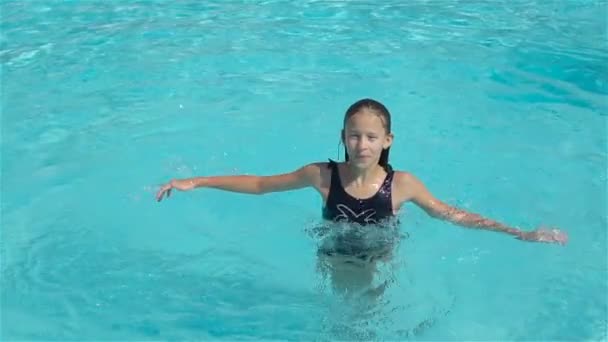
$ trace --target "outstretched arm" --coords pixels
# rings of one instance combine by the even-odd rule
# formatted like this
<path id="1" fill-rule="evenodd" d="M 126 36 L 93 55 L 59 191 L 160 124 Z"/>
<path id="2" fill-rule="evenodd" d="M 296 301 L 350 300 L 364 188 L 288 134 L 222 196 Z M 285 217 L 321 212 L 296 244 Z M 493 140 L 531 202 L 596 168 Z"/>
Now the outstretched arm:
<path id="1" fill-rule="evenodd" d="M 283 174 L 268 176 L 241 175 L 225 176 L 203 177 L 198 177 L 183 179 L 175 179 L 164 185 L 160 188 L 156 196 L 157 201 L 161 201 L 164 196 L 169 197 L 172 189 L 177 189 L 181 191 L 186 191 L 201 187 L 218 189 L 226 191 L 251 194 L 263 194 L 271 192 L 285 191 L 317 185 L 320 181 L 320 164 L 309 164 L 292 172 Z"/>
<path id="2" fill-rule="evenodd" d="M 449 205 L 434 197 L 424 184 L 411 174 L 405 174 L 402 181 L 406 184 L 409 194 L 408 199 L 427 212 L 430 216 L 451 222 L 460 226 L 477 229 L 481 229 L 505 233 L 512 235 L 521 240 L 532 241 L 566 243 L 568 238 L 564 233 L 557 230 L 540 229 L 533 231 L 524 231 L 482 216 L 478 214 L 459 209 Z"/>

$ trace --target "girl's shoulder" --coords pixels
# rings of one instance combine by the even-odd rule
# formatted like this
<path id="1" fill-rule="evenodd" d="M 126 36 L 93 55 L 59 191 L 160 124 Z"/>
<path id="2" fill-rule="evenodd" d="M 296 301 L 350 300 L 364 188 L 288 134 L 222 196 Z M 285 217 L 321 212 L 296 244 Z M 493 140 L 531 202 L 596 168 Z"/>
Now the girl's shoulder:
<path id="1" fill-rule="evenodd" d="M 421 180 L 412 173 L 408 171 L 395 171 L 393 178 L 393 186 L 397 191 L 402 192 L 405 196 L 405 194 L 410 195 L 411 193 L 415 193 L 420 186 L 423 186 Z"/>
<path id="2" fill-rule="evenodd" d="M 394 170 L 394 178 L 395 180 L 406 181 L 416 177 L 411 173 L 411 172 L 403 170 Z"/>
<path id="3" fill-rule="evenodd" d="M 330 160 L 326 162 L 312 162 L 303 166 L 300 170 L 307 174 L 310 177 L 318 179 L 324 179 L 328 177 L 331 173 L 332 166 L 334 162 Z"/>
<path id="4" fill-rule="evenodd" d="M 394 172 L 393 181 L 395 185 L 399 188 L 410 188 L 419 184 L 422 182 L 412 173 L 408 171 L 400 170 L 395 170 Z"/>
<path id="5" fill-rule="evenodd" d="M 302 167 L 297 171 L 306 179 L 308 183 L 319 190 L 323 189 L 328 188 L 331 182 L 332 166 L 332 161 L 328 161 L 326 162 L 312 162 L 307 164 Z"/>
<path id="6" fill-rule="evenodd" d="M 393 185 L 394 193 L 400 198 L 404 200 L 408 200 L 416 196 L 420 192 L 425 190 L 425 186 L 421 180 L 416 176 L 412 173 L 407 171 L 395 171 L 393 179 Z"/>

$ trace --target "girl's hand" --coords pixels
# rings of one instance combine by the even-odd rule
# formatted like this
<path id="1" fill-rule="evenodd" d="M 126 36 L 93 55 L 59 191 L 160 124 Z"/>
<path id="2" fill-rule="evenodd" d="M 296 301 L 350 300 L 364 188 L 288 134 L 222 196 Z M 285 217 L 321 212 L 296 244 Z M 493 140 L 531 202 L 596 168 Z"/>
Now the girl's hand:
<path id="1" fill-rule="evenodd" d="M 559 244 L 564 245 L 568 242 L 568 235 L 564 232 L 557 229 L 538 228 L 540 229 L 528 232 L 522 232 L 517 238 L 526 241 L 538 242 L 555 243 Z"/>
<path id="2" fill-rule="evenodd" d="M 163 198 L 163 196 L 169 197 L 172 189 L 176 189 L 182 191 L 187 191 L 193 189 L 195 186 L 193 181 L 189 180 L 172 180 L 172 181 L 162 186 L 157 193 L 156 198 L 159 203 Z"/>

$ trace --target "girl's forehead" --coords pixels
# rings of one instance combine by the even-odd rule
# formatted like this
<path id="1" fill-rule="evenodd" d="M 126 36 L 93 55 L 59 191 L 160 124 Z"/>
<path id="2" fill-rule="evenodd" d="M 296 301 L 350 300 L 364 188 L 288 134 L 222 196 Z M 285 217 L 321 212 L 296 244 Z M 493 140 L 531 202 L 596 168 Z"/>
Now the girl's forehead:
<path id="1" fill-rule="evenodd" d="M 384 129 L 385 125 L 384 118 L 380 115 L 374 112 L 365 110 L 356 113 L 349 117 L 346 123 L 347 128 L 356 128 L 377 129 Z"/>

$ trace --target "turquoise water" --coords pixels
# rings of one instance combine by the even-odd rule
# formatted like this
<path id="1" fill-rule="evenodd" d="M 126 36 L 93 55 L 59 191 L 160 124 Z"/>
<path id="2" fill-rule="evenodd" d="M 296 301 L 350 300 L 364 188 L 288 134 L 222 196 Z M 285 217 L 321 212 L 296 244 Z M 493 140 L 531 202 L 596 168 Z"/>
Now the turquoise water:
<path id="1" fill-rule="evenodd" d="M 1 2 L 0 56 L 2 65 L 1 340 L 230 340 L 241 339 L 316 340 L 607 340 L 607 188 L 608 52 L 605 1 L 381 1 L 247 1 L 173 2 L 5 1 Z M 402 216 L 402 238 L 392 263 L 383 267 L 381 277 L 395 281 L 377 301 L 344 298 L 334 293 L 317 268 L 316 239 L 307 232 L 320 219 L 321 201 L 312 190 L 252 196 L 206 190 L 175 194 L 159 204 L 153 198 L 158 185 L 174 177 L 243 173 L 270 174 L 290 171 L 306 163 L 342 156 L 337 144 L 344 110 L 360 97 L 376 97 L 391 109 L 396 140 L 390 156 L 394 167 L 417 174 L 437 196 L 450 203 L 527 230 L 545 224 L 567 230 L 571 241 L 566 247 L 521 242 L 499 234 L 462 229 L 427 217 L 418 208 L 408 205 Z"/>

